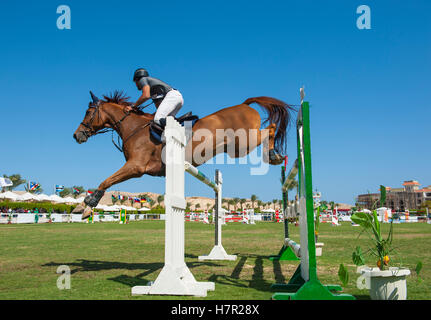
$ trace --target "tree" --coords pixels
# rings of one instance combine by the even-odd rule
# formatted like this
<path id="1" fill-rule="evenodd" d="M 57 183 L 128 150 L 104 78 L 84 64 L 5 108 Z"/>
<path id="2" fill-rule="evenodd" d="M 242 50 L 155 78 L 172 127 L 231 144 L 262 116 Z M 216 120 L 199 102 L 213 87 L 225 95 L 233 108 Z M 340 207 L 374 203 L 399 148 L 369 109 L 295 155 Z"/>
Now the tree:
<path id="1" fill-rule="evenodd" d="M 234 207 L 235 212 L 236 211 L 239 203 L 240 203 L 240 199 L 238 198 L 233 198 L 235 204 Z"/>
<path id="2" fill-rule="evenodd" d="M 257 203 L 259 210 L 263 207 L 263 201 L 261 200 L 257 200 Z"/>
<path id="3" fill-rule="evenodd" d="M 275 205 L 278 203 L 278 199 L 273 199 L 272 202 L 274 206 L 274 211 L 276 209 Z"/>
<path id="4" fill-rule="evenodd" d="M 229 211 L 231 211 L 230 206 L 235 206 L 235 203 L 234 199 L 230 199 L 228 202 L 229 207 Z"/>
<path id="5" fill-rule="evenodd" d="M 147 200 L 148 204 L 149 204 L 150 208 L 153 208 L 155 201 L 156 200 L 154 200 L 150 198 L 150 199 Z M 143 205 L 142 204 L 141 202 L 141 209 Z"/>
<path id="6" fill-rule="evenodd" d="M 61 197 L 65 197 L 71 194 L 72 193 L 72 189 L 70 188 L 64 188 L 64 190 L 59 193 L 60 198 Z"/>
<path id="7" fill-rule="evenodd" d="M 164 201 L 164 195 L 159 195 L 157 198 L 158 205 L 161 206 L 160 203 Z"/>
<path id="8" fill-rule="evenodd" d="M 81 194 L 85 192 L 85 188 L 84 190 L 83 186 L 73 186 L 72 189 L 73 196 L 75 199 Z M 74 191 L 74 189 L 78 189 L 80 191 L 76 192 Z"/>
<path id="9" fill-rule="evenodd" d="M 252 203 L 252 207 L 254 210 L 255 206 L 255 203 L 258 198 L 257 196 L 253 194 L 252 196 L 251 194 L 251 199 L 250 197 Z"/>
<path id="10" fill-rule="evenodd" d="M 200 204 L 198 202 L 195 206 L 195 210 L 198 210 L 196 209 L 200 208 Z"/>
<path id="11" fill-rule="evenodd" d="M 5 190 L 10 191 L 14 190 L 16 188 L 21 185 L 26 183 L 27 181 L 24 179 L 22 179 L 20 174 L 13 174 L 9 176 L 5 174 L 2 176 L 9 179 L 12 181 L 13 185 L 9 187 L 5 187 Z"/>
<path id="12" fill-rule="evenodd" d="M 246 203 L 247 199 L 243 198 L 241 200 L 240 198 L 241 211 L 243 211 L 243 205 Z"/>
<path id="13" fill-rule="evenodd" d="M 223 197 L 222 202 L 222 206 L 225 202 L 226 205 L 227 203 L 229 207 L 229 200 L 228 199 L 224 199 Z"/>

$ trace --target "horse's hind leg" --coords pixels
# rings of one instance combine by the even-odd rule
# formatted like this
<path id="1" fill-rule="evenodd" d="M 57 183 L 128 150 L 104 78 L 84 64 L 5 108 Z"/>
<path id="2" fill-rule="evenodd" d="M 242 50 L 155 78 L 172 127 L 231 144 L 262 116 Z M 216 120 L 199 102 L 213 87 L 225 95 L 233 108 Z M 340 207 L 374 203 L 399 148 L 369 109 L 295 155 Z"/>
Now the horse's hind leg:
<path id="1" fill-rule="evenodd" d="M 254 150 L 257 146 L 262 145 L 262 153 L 263 161 L 272 165 L 276 165 L 280 164 L 284 161 L 284 157 L 280 155 L 275 152 L 275 135 L 277 127 L 276 124 L 272 123 L 269 126 L 262 130 L 255 128 L 250 128 L 248 131 L 248 135 L 246 143 L 244 143 L 244 139 L 239 139 L 235 141 L 235 152 L 236 152 L 234 156 L 227 153 L 232 157 L 241 157 L 245 156 Z"/>
<path id="2" fill-rule="evenodd" d="M 277 165 L 281 164 L 284 160 L 283 156 L 275 152 L 275 135 L 277 127 L 276 124 L 272 123 L 267 127 L 263 130 L 258 130 L 256 140 L 258 145 L 262 144 L 263 152 L 263 161 L 272 165 Z M 253 146 L 249 152 L 255 148 Z"/>
<path id="3" fill-rule="evenodd" d="M 284 157 L 276 152 L 275 149 L 275 137 L 277 126 L 274 122 L 266 128 L 269 132 L 269 141 L 268 145 L 269 151 L 268 150 L 269 158 L 269 163 L 272 165 L 277 165 L 281 164 L 284 160 Z"/>

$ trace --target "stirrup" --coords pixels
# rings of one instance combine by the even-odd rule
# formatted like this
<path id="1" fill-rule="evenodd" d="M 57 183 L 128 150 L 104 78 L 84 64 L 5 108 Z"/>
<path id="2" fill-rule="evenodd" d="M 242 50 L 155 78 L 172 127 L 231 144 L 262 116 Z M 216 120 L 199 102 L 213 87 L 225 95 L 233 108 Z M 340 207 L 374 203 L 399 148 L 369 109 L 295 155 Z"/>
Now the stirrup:
<path id="1" fill-rule="evenodd" d="M 162 124 L 162 120 L 164 120 L 164 125 L 163 127 L 157 123 L 153 121 L 151 122 L 150 127 L 150 133 L 153 138 L 159 142 L 162 143 L 162 134 L 164 130 L 164 126 L 166 125 L 166 119 L 159 119 Z"/>

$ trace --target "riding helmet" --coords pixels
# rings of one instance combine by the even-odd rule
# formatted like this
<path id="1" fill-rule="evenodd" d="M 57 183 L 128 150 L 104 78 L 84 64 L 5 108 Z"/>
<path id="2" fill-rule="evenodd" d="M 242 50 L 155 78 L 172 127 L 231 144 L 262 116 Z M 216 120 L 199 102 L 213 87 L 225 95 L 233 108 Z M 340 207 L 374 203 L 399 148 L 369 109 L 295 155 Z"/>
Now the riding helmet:
<path id="1" fill-rule="evenodd" d="M 136 70 L 134 74 L 133 81 L 137 81 L 144 77 L 148 77 L 149 75 L 148 71 L 142 68 L 140 68 Z"/>

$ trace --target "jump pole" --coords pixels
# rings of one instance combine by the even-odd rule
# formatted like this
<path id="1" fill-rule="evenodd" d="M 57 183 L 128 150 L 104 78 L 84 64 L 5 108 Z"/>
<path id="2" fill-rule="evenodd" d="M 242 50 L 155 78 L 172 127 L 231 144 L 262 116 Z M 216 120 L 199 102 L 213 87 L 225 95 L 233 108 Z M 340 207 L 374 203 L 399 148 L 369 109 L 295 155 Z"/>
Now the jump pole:
<path id="1" fill-rule="evenodd" d="M 293 276 L 287 284 L 273 284 L 272 289 L 287 291 L 275 293 L 272 297 L 275 300 L 355 300 L 353 296 L 346 294 L 339 294 L 334 291 L 342 291 L 341 287 L 337 285 L 324 285 L 318 280 L 314 226 L 314 205 L 312 183 L 311 156 L 310 121 L 309 120 L 309 103 L 303 101 L 304 93 L 303 88 L 301 88 L 301 107 L 298 113 L 297 128 L 297 140 L 298 158 L 295 162 L 298 169 L 298 187 L 299 201 L 300 223 L 300 239 L 301 245 L 288 238 L 285 239 L 285 244 L 292 248 L 296 255 L 300 257 L 301 261 Z"/>

